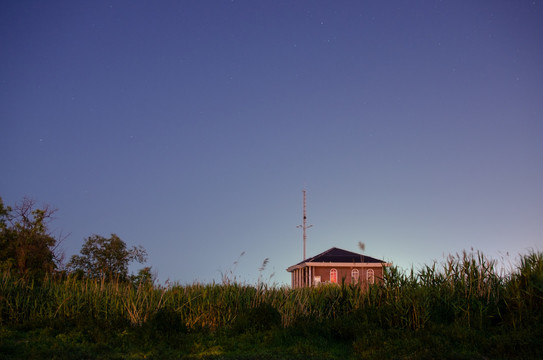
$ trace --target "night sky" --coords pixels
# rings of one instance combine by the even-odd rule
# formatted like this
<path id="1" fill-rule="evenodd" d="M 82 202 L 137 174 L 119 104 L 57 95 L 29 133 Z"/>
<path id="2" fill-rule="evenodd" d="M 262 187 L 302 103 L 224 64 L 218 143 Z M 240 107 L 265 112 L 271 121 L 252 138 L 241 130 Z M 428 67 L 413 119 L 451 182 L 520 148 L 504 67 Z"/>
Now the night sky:
<path id="1" fill-rule="evenodd" d="M 221 281 L 221 273 L 252 284 L 260 277 L 269 283 L 290 284 L 286 268 L 302 260 L 302 231 L 296 228 L 302 221 L 302 189 L 307 189 L 308 257 L 334 246 L 358 252 L 358 242 L 366 243 L 366 254 L 408 269 L 472 248 L 514 264 L 519 254 L 543 249 L 543 1 L 62 1 L 3 1 L 0 5 L 0 197 L 10 206 L 27 196 L 58 209 L 51 230 L 68 235 L 63 244 L 67 259 L 78 252 L 86 237 L 117 233 L 129 246 L 142 245 L 149 253 L 148 263 L 160 279 L 183 283 Z M 270 260 L 263 272 L 258 271 L 266 257 Z"/>

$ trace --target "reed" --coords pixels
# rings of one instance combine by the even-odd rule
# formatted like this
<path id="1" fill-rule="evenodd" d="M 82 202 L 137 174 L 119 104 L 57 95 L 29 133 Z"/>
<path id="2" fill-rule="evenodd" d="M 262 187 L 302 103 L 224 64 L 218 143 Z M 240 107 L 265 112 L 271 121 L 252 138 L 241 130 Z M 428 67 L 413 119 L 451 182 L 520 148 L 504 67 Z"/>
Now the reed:
<path id="1" fill-rule="evenodd" d="M 112 281 L 79 278 L 72 276 L 57 278 L 49 276 L 39 282 L 6 272 L 0 276 L 0 326 L 37 326 L 62 321 L 74 324 L 115 324 L 119 326 L 141 327 L 166 315 L 189 331 L 230 329 L 253 325 L 292 327 L 307 319 L 323 324 L 345 318 L 372 327 L 422 330 L 432 324 L 455 324 L 462 327 L 481 329 L 497 324 L 519 327 L 528 322 L 541 321 L 541 315 L 537 315 L 543 307 L 543 254 L 534 252 L 522 257 L 519 265 L 511 275 L 499 277 L 495 261 L 488 259 L 480 252 L 463 253 L 448 257 L 444 262 L 425 266 L 419 271 L 402 272 L 396 267 L 387 268 L 381 283 L 368 287 L 325 285 L 313 288 L 294 289 L 271 286 L 261 283 L 254 286 L 228 282 L 220 284 L 161 285 L 125 283 L 117 280 Z"/>

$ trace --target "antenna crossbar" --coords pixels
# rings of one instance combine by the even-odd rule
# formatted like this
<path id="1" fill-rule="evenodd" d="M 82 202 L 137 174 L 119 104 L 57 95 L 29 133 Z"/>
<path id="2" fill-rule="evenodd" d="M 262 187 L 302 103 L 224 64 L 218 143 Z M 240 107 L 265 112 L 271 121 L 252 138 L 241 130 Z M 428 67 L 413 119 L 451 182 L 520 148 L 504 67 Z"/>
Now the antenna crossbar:
<path id="1" fill-rule="evenodd" d="M 297 226 L 297 228 L 302 228 L 303 230 L 303 260 L 307 259 L 306 258 L 306 243 L 307 237 L 306 230 L 312 227 L 314 225 L 307 225 L 306 204 L 306 189 L 302 190 L 303 194 L 303 219 L 302 224 Z"/>

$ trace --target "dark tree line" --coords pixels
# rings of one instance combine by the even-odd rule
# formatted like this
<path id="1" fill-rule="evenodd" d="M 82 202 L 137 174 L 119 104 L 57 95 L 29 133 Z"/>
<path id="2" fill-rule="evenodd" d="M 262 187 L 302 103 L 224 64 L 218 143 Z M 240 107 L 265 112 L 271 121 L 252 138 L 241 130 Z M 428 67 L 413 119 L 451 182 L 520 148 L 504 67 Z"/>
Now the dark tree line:
<path id="1" fill-rule="evenodd" d="M 107 238 L 97 235 L 92 235 L 86 239 L 78 255 L 73 255 L 64 269 L 63 264 L 63 255 L 59 248 L 62 238 L 55 238 L 51 233 L 48 226 L 51 221 L 56 210 L 46 206 L 38 208 L 34 200 L 26 198 L 12 207 L 5 206 L 0 196 L 0 272 L 7 271 L 14 272 L 22 276 L 40 277 L 62 271 L 78 274 L 82 277 L 114 279 L 123 281 L 132 280 L 142 280 L 149 281 L 151 277 L 149 267 L 142 268 L 137 276 L 128 276 L 128 265 L 133 262 L 145 263 L 147 254 L 143 246 L 128 248 L 125 242 L 114 234 Z"/>
<path id="2" fill-rule="evenodd" d="M 49 232 L 48 225 L 53 219 L 54 210 L 46 206 L 42 208 L 36 208 L 34 201 L 25 197 L 21 203 L 16 204 L 12 207 L 4 205 L 0 197 L 0 269 L 15 271 L 22 275 L 42 275 L 53 272 L 59 265 L 62 259 L 58 249 L 59 241 Z"/>
<path id="3" fill-rule="evenodd" d="M 87 238 L 80 251 L 80 255 L 73 255 L 70 261 L 67 265 L 68 270 L 75 272 L 87 277 L 96 278 L 105 277 L 109 279 L 114 278 L 125 280 L 129 279 L 128 272 L 128 264 L 134 261 L 144 264 L 147 255 L 145 249 L 138 247 L 127 248 L 126 244 L 115 234 L 111 234 L 111 238 L 106 238 L 98 235 L 94 235 Z"/>

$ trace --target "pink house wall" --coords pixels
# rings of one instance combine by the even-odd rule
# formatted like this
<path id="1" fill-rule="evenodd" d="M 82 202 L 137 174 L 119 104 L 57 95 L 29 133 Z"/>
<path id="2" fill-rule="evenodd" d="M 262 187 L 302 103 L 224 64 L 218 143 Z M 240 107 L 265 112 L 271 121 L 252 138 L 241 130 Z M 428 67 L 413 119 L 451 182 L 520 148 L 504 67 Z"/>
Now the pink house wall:
<path id="1" fill-rule="evenodd" d="M 367 276 L 367 270 L 372 269 L 374 272 L 374 276 L 375 282 L 381 281 L 379 280 L 383 278 L 383 266 L 373 267 L 337 267 L 332 266 L 328 267 L 313 267 L 313 276 L 321 276 L 321 283 L 330 282 L 330 270 L 334 268 L 337 270 L 337 281 L 340 285 L 344 278 L 345 284 L 351 284 L 351 275 L 352 269 L 359 269 L 359 281 L 366 283 Z"/>
<path id="2" fill-rule="evenodd" d="M 330 264 L 330 266 L 306 266 L 292 270 L 292 287 L 294 288 L 312 286 L 316 284 L 316 277 L 320 277 L 320 283 L 329 283 L 330 281 L 331 270 L 334 269 L 337 271 L 337 283 L 340 284 L 344 283 L 347 284 L 352 284 L 352 270 L 356 268 L 359 272 L 359 281 L 362 285 L 367 283 L 368 270 L 373 270 L 374 274 L 373 278 L 375 283 L 382 281 L 383 275 L 383 267 L 380 263 L 375 266 L 345 266 L 342 263 L 342 266 Z"/>

